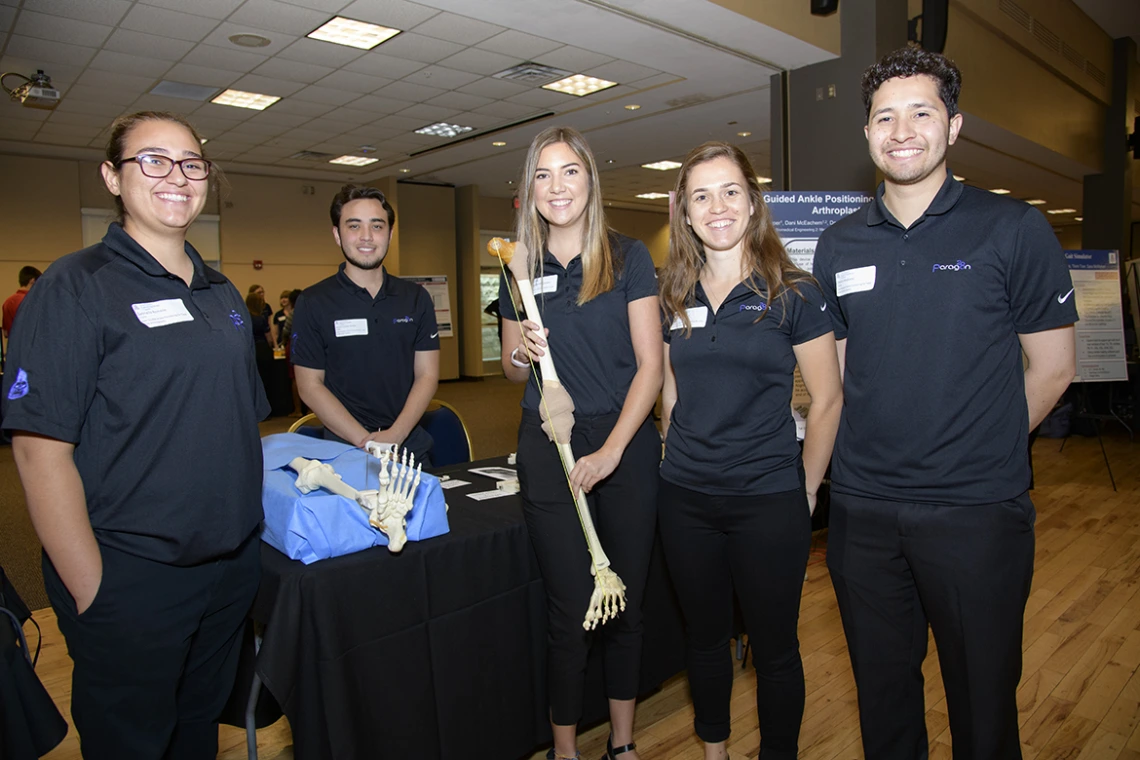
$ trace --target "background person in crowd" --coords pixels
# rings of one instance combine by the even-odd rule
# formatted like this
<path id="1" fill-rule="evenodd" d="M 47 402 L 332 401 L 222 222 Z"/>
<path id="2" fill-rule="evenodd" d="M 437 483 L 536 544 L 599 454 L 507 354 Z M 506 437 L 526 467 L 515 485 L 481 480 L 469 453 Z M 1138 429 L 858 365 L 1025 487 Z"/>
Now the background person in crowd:
<path id="1" fill-rule="evenodd" d="M 250 291 L 245 298 L 245 304 L 251 316 L 251 329 L 253 337 L 256 365 L 264 388 L 269 389 L 272 379 L 274 356 L 271 342 L 273 331 L 271 327 L 271 320 L 265 316 L 265 303 L 257 291 Z"/>
<path id="2" fill-rule="evenodd" d="M 867 758 L 925 758 L 928 752 L 922 671 L 929 622 L 938 648 L 955 758 L 1021 758 L 1016 691 L 1021 674 L 1023 617 L 1033 572 L 1035 510 L 1027 492 L 1031 480 L 1026 440 L 1069 384 L 1075 370 L 1073 286 L 1060 245 L 1045 217 L 1026 203 L 960 184 L 947 170 L 946 155 L 963 125 L 957 102 L 962 80 L 956 66 L 941 55 L 910 46 L 889 54 L 862 75 L 869 153 L 885 178 L 871 203 L 827 229 L 817 244 L 814 269 L 834 325 L 846 399 L 832 466 L 828 560 L 857 684 L 864 751 Z"/>
<path id="3" fill-rule="evenodd" d="M 811 515 L 831 454 L 843 401 L 833 333 L 823 297 L 811 276 L 795 267 L 780 241 L 750 162 L 738 147 L 712 141 L 690 151 L 679 172 L 668 259 L 659 279 L 666 329 L 663 417 L 666 447 L 660 474 L 659 522 L 666 557 L 686 621 L 687 669 L 695 713 L 695 731 L 704 744 L 706 760 L 726 760 L 731 721 L 732 664 L 729 646 L 732 629 L 734 589 L 741 604 L 757 676 L 756 698 L 763 758 L 796 758 L 805 698 L 804 675 L 797 636 L 798 612 L 811 538 Z M 801 458 L 791 406 L 797 363 L 812 401 Z"/>
<path id="4" fill-rule="evenodd" d="M 286 331 L 285 324 L 287 312 L 290 308 L 289 300 L 289 296 L 292 291 L 287 289 L 281 292 L 279 299 L 280 310 L 273 313 L 272 317 L 273 333 L 275 338 L 274 347 L 283 346 L 287 343 L 288 338 L 291 333 Z"/>
<path id="5" fill-rule="evenodd" d="M 85 758 L 213 758 L 217 751 L 217 719 L 232 688 L 241 632 L 259 582 L 262 456 L 257 424 L 270 410 L 256 373 L 248 313 L 239 293 L 224 276 L 206 266 L 184 236 L 206 201 L 209 181 L 218 174 L 202 153 L 200 137 L 182 116 L 142 111 L 115 121 L 100 172 L 121 213 L 100 244 L 56 260 L 22 305 L 21 318 L 29 326 L 16 331 L 3 388 L 4 427 L 14 432 L 13 451 L 32 521 L 44 548 L 44 582 L 74 664 L 71 711 Z"/>
<path id="6" fill-rule="evenodd" d="M 644 243 L 611 232 L 606 225 L 595 160 L 580 132 L 555 126 L 540 133 L 531 143 L 522 172 L 518 239 L 532 252 L 542 320 L 552 341 L 560 380 L 573 399 L 575 423 L 570 442 L 578 463 L 568 477 L 573 488 L 588 491 L 598 533 L 614 570 L 626 584 L 627 609 L 601 628 L 606 691 L 610 706 L 611 734 L 606 757 L 637 760 L 632 737 L 643 631 L 641 605 L 655 529 L 656 471 L 660 458 L 660 438 L 649 416 L 661 386 L 662 347 L 653 263 Z M 519 321 L 504 279 L 499 302 L 503 320 L 502 366 L 510 381 L 526 384 L 518 447 L 518 469 L 526 522 L 544 580 L 549 610 L 548 685 L 554 742 L 548 758 L 577 758 L 576 729 L 581 713 L 587 655 L 593 635 L 581 626 L 593 588 L 589 554 L 557 449 L 541 429 L 539 384 L 530 368 L 548 345 L 532 320 Z"/>
<path id="7" fill-rule="evenodd" d="M 345 258 L 336 274 L 302 291 L 293 318 L 291 357 L 301 398 L 318 416 L 329 435 L 361 448 L 369 441 L 404 445 L 426 466 L 432 438 L 418 423 L 439 385 L 439 340 L 433 303 L 425 288 L 388 274 L 383 266 L 395 221 L 395 212 L 381 191 L 373 187 L 345 185 L 334 198 L 330 208 L 333 236 Z"/>
<path id="8" fill-rule="evenodd" d="M 2 329 L 5 340 L 9 338 L 17 311 L 32 286 L 38 278 L 42 276 L 42 272 L 33 266 L 23 266 L 18 273 L 19 289 L 5 300 L 2 307 Z"/>
<path id="9" fill-rule="evenodd" d="M 258 284 L 253 284 L 248 287 L 247 295 L 256 295 L 261 299 L 262 305 L 260 315 L 264 317 L 266 321 L 270 326 L 270 345 L 273 346 L 277 344 L 278 336 L 276 323 L 273 318 L 273 312 L 271 307 L 267 302 L 264 288 Z"/>

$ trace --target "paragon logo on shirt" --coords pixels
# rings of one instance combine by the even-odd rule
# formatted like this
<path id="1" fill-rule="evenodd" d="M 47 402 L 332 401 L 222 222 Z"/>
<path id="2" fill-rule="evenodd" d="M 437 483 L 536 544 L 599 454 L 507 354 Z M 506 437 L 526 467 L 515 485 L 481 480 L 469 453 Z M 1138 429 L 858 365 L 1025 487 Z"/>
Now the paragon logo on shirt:
<path id="1" fill-rule="evenodd" d="M 955 264 L 933 264 L 932 272 L 947 271 L 962 271 L 972 269 L 971 265 L 959 259 Z"/>
<path id="2" fill-rule="evenodd" d="M 393 318 L 393 324 L 408 324 L 414 322 L 414 317 L 406 315 L 399 318 Z"/>
<path id="3" fill-rule="evenodd" d="M 236 329 L 240 329 L 244 325 L 244 321 L 240 313 L 235 310 L 237 309 L 231 309 L 229 316 L 235 328 Z"/>
<path id="4" fill-rule="evenodd" d="M 767 304 L 762 303 L 758 304 L 741 304 L 737 312 L 752 311 L 762 312 L 768 309 Z"/>
<path id="5" fill-rule="evenodd" d="M 29 391 L 29 385 L 26 373 L 22 368 L 18 369 L 16 378 L 11 387 L 7 396 L 8 400 L 15 400 L 23 397 L 27 395 Z"/>

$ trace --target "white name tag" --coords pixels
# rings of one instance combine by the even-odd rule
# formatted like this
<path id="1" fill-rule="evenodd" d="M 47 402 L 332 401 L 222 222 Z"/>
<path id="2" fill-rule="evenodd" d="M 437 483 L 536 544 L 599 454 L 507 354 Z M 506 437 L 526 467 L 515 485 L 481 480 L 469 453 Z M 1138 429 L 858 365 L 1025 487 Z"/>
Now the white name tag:
<path id="1" fill-rule="evenodd" d="M 706 326 L 708 314 L 708 308 L 703 306 L 685 309 L 692 327 L 693 328 L 702 328 Z M 682 319 L 678 316 L 671 325 L 670 330 L 676 330 L 683 329 L 684 325 Z"/>
<path id="2" fill-rule="evenodd" d="M 872 265 L 836 273 L 836 294 L 841 297 L 848 294 L 873 290 L 876 279 L 876 265 Z"/>
<path id="3" fill-rule="evenodd" d="M 335 335 L 337 338 L 362 335 L 368 335 L 368 324 L 367 319 L 349 319 L 347 320 L 335 320 L 334 325 Z"/>
<path id="4" fill-rule="evenodd" d="M 181 322 L 193 321 L 193 317 L 189 312 L 181 299 L 167 299 L 153 302 L 132 304 L 132 309 L 141 323 L 150 328 L 159 327 Z"/>
<path id="5" fill-rule="evenodd" d="M 533 291 L 535 295 L 539 294 L 556 291 L 558 282 L 558 275 L 555 274 L 542 277 L 533 281 Z"/>

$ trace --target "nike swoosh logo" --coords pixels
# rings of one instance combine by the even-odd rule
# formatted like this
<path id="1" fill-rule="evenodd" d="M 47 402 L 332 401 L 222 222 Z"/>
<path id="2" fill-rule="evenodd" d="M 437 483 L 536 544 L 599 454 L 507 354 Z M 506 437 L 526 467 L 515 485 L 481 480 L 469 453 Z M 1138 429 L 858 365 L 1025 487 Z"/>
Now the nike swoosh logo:
<path id="1" fill-rule="evenodd" d="M 1071 289 L 1063 296 L 1058 296 L 1056 301 L 1060 304 L 1064 304 L 1073 293 L 1075 289 Z"/>
<path id="2" fill-rule="evenodd" d="M 437 332 L 432 334 L 429 337 L 433 339 L 437 337 L 439 333 Z"/>
<path id="3" fill-rule="evenodd" d="M 826 311 L 827 305 L 826 303 L 820 306 L 820 308 L 821 312 Z"/>

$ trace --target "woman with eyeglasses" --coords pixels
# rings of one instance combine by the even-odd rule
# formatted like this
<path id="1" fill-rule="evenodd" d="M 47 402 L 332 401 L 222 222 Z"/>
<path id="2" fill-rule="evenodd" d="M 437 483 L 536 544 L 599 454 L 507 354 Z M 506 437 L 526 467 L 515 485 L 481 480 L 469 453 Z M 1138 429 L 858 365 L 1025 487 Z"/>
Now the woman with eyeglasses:
<path id="1" fill-rule="evenodd" d="M 239 292 L 186 242 L 187 230 L 204 207 L 210 181 L 218 179 L 192 126 L 178 115 L 143 111 L 115 121 L 100 173 L 121 214 L 100 243 L 53 262 L 22 306 L 3 386 L 3 425 L 14 433 L 13 450 L 33 524 L 44 547 L 44 582 L 74 663 L 71 712 L 85 758 L 213 758 L 217 751 L 217 720 L 232 687 L 243 625 L 258 585 L 262 458 L 257 423 L 270 412 L 254 363 L 249 314 Z"/>

